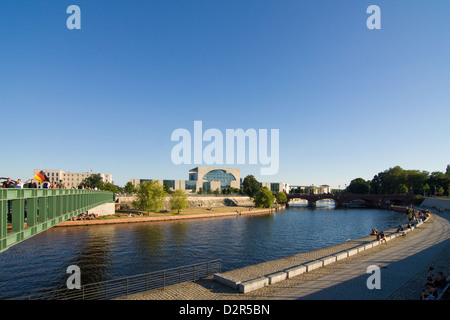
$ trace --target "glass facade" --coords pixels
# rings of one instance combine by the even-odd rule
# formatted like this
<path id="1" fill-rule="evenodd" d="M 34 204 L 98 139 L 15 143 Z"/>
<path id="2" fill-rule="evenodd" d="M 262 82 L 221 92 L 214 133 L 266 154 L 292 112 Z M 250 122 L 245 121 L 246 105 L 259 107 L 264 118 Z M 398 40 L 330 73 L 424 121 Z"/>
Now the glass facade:
<path id="1" fill-rule="evenodd" d="M 209 172 L 203 177 L 204 180 L 211 181 L 219 181 L 230 184 L 231 181 L 235 181 L 236 180 L 234 176 L 230 173 L 227 172 L 223 170 L 213 170 Z"/>

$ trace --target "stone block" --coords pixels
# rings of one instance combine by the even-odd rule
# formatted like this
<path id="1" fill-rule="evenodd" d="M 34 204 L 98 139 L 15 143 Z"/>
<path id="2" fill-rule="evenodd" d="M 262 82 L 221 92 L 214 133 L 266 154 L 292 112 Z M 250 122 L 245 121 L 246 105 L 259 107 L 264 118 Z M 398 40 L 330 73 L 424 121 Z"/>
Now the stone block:
<path id="1" fill-rule="evenodd" d="M 213 280 L 223 284 L 233 289 L 237 289 L 240 282 L 241 281 L 236 281 L 225 276 L 225 275 L 218 273 L 217 273 L 213 275 Z"/>
<path id="2" fill-rule="evenodd" d="M 307 272 L 307 267 L 304 265 L 299 265 L 285 270 L 286 274 L 287 274 L 287 278 L 292 278 L 303 273 Z"/>
<path id="3" fill-rule="evenodd" d="M 310 262 L 304 265 L 307 267 L 307 272 L 309 272 L 315 269 L 319 268 L 323 266 L 323 261 L 321 260 L 317 260 Z"/>
<path id="4" fill-rule="evenodd" d="M 238 288 L 239 286 L 239 291 L 242 293 L 247 293 L 264 287 L 268 285 L 269 285 L 269 278 L 265 277 L 262 277 L 254 279 L 239 283 Z"/>
<path id="5" fill-rule="evenodd" d="M 344 259 L 348 257 L 348 252 L 346 251 L 338 253 L 334 256 L 336 257 L 336 261 L 338 261 Z"/>
<path id="6" fill-rule="evenodd" d="M 360 245 L 362 246 L 359 246 L 356 248 L 358 253 L 359 253 L 365 250 L 365 245 Z"/>
<path id="7" fill-rule="evenodd" d="M 349 256 L 350 256 L 354 255 L 358 253 L 358 249 L 356 248 L 352 248 L 354 249 L 350 249 L 347 251 L 348 255 Z"/>
<path id="8" fill-rule="evenodd" d="M 336 262 L 336 256 L 327 256 L 329 257 L 325 257 L 321 259 L 323 262 L 323 266 L 325 266 L 334 262 Z"/>
<path id="9" fill-rule="evenodd" d="M 282 271 L 280 272 L 279 272 L 267 275 L 266 276 L 269 280 L 269 284 L 273 284 L 284 280 L 287 278 L 287 273 L 283 271 Z"/>

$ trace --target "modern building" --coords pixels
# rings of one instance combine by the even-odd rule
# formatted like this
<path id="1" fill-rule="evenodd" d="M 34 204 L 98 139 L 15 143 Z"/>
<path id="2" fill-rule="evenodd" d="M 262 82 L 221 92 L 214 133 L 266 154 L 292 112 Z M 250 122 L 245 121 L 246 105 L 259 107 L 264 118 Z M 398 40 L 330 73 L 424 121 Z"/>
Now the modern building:
<path id="1" fill-rule="evenodd" d="M 96 175 L 100 176 L 103 182 L 113 183 L 112 176 L 111 174 L 86 172 L 84 173 L 68 172 L 60 170 L 46 169 L 33 169 L 33 176 L 42 170 L 46 174 L 49 179 L 50 184 L 51 182 L 59 183 L 60 180 L 62 180 L 66 188 L 74 188 L 72 187 L 78 188 L 79 184 L 85 179 L 92 175 Z M 38 188 L 42 188 L 42 184 L 37 182 L 38 184 Z"/>
<path id="2" fill-rule="evenodd" d="M 131 183 L 136 187 L 142 182 L 156 180 L 162 185 L 168 184 L 172 190 L 178 190 L 176 189 L 199 191 L 201 189 L 205 191 L 209 191 L 222 190 L 230 187 L 239 189 L 241 185 L 240 173 L 240 169 L 230 168 L 201 167 L 197 167 L 189 170 L 189 180 L 171 180 L 165 179 L 166 180 L 157 179 L 130 179 Z"/>
<path id="3" fill-rule="evenodd" d="M 145 181 L 149 181 L 156 180 L 161 185 L 169 184 L 170 189 L 174 190 L 181 189 L 187 191 L 191 191 L 198 192 L 200 189 L 204 191 L 211 192 L 218 190 L 220 191 L 224 189 L 230 188 L 242 189 L 242 180 L 240 176 L 240 169 L 234 168 L 212 167 L 197 167 L 189 170 L 189 180 L 169 180 L 147 179 L 130 179 L 131 183 L 136 187 L 141 183 Z M 289 191 L 289 185 L 284 183 L 263 182 L 260 184 L 274 192 L 282 191 L 287 192 Z"/>

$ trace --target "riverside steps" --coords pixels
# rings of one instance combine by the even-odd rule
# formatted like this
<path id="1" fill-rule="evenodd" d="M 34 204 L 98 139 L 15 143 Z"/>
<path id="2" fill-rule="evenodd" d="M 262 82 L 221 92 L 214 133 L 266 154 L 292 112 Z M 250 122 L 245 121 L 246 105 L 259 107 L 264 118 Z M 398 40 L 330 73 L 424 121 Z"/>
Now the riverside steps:
<path id="1" fill-rule="evenodd" d="M 350 239 L 343 243 L 332 246 L 294 255 L 276 260 L 262 263 L 214 275 L 214 281 L 218 282 L 242 293 L 247 293 L 265 287 L 282 280 L 289 279 L 304 273 L 310 272 L 351 256 L 356 255 L 364 251 L 380 245 L 380 242 L 375 235 L 370 235 L 362 238 L 351 240 Z M 397 228 L 390 229 L 384 232 L 386 237 L 386 242 L 381 243 L 382 246 L 399 236 L 404 236 L 416 228 L 421 226 L 424 222 L 420 222 L 409 229 L 404 226 L 404 230 L 400 233 L 396 232 Z"/>

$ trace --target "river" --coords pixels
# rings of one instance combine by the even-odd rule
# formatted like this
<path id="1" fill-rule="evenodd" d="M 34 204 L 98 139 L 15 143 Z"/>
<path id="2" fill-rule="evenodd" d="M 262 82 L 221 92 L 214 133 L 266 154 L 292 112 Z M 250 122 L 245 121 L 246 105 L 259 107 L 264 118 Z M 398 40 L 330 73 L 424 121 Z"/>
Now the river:
<path id="1" fill-rule="evenodd" d="M 332 245 L 365 236 L 375 227 L 379 230 L 388 229 L 407 222 L 407 215 L 401 213 L 378 209 L 352 208 L 335 209 L 326 202 L 322 202 L 315 208 L 308 208 L 304 206 L 293 206 L 280 212 L 260 215 L 188 220 L 168 222 L 155 222 L 91 226 L 87 227 L 52 228 L 16 245 L 0 254 L 0 299 L 16 297 L 36 292 L 56 289 L 64 287 L 69 276 L 66 272 L 68 266 L 73 265 L 80 267 L 82 284 L 90 283 L 139 274 L 216 259 L 222 259 L 222 270 L 226 271 Z"/>

